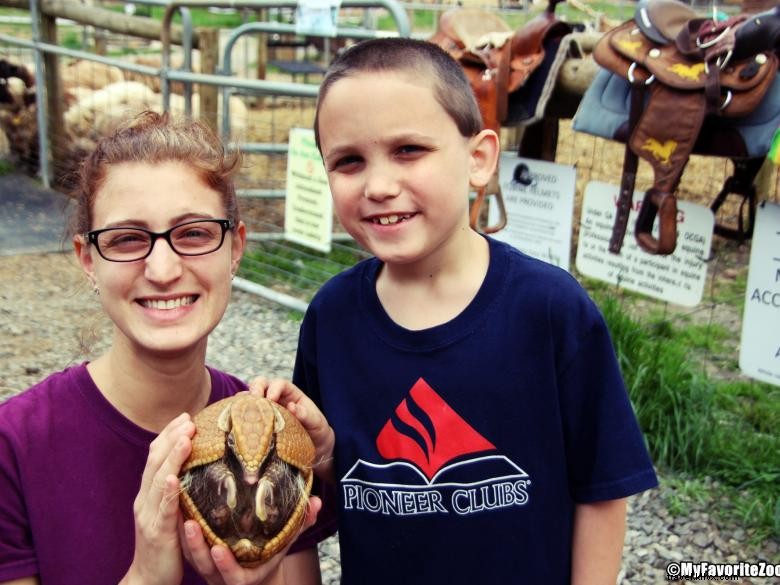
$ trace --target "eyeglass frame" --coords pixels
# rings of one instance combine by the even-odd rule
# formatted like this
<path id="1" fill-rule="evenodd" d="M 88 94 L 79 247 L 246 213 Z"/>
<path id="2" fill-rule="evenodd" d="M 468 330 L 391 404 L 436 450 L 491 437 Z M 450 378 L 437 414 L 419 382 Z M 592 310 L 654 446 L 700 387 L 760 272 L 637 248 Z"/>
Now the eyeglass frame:
<path id="1" fill-rule="evenodd" d="M 180 223 L 163 232 L 155 232 L 144 228 L 133 226 L 122 227 L 122 226 L 103 228 L 86 232 L 84 236 L 90 244 L 93 244 L 99 255 L 104 259 L 111 262 L 119 262 L 123 263 L 140 261 L 145 259 L 150 256 L 154 248 L 156 241 L 161 238 L 167 242 L 173 252 L 180 256 L 195 257 L 210 254 L 219 250 L 224 244 L 226 233 L 234 228 L 236 224 L 231 220 L 227 219 L 203 218 Z M 119 260 L 106 257 L 98 243 L 98 236 L 106 231 L 123 230 L 131 229 L 143 232 L 149 235 L 151 238 L 148 251 L 143 256 L 129 260 Z M 222 229 L 220 242 L 216 248 L 207 252 L 191 253 L 185 253 L 178 251 L 171 239 L 172 232 L 177 229 L 190 224 L 199 223 L 203 222 L 216 223 L 220 225 Z"/>

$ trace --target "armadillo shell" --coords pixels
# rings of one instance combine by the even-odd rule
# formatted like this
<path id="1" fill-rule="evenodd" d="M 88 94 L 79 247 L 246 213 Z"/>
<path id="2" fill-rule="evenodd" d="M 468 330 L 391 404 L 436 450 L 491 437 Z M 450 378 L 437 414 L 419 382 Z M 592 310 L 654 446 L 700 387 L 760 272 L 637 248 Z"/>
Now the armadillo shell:
<path id="1" fill-rule="evenodd" d="M 262 397 L 241 393 L 210 405 L 193 418 L 196 428 L 191 455 L 182 467 L 180 504 L 185 516 L 198 522 L 210 546 L 220 544 L 230 548 L 239 563 L 245 566 L 255 566 L 264 562 L 286 547 L 297 535 L 304 520 L 313 478 L 314 445 L 301 424 L 284 408 Z"/>

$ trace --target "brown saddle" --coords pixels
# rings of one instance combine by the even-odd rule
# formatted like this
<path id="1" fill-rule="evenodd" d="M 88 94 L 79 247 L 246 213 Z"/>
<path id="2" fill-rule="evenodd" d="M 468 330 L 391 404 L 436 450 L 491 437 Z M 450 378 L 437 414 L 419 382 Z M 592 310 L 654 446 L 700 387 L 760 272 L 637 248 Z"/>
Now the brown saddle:
<path id="1" fill-rule="evenodd" d="M 517 30 L 513 30 L 496 14 L 478 9 L 454 8 L 441 14 L 435 34 L 428 40 L 443 48 L 460 63 L 469 81 L 478 103 L 484 127 L 499 132 L 501 126 L 507 119 L 511 94 L 521 88 L 542 63 L 545 57 L 544 40 L 554 32 L 565 34 L 571 31 L 571 27 L 555 18 L 555 7 L 560 0 L 550 0 L 547 9 Z M 506 212 L 496 171 L 489 185 L 479 190 L 470 211 L 470 223 L 473 228 L 489 233 L 497 232 L 506 226 Z M 480 227 L 480 217 L 483 203 L 489 195 L 494 196 L 499 210 L 499 220 L 495 225 Z"/>
<path id="2" fill-rule="evenodd" d="M 613 253 L 619 253 L 625 235 L 639 158 L 646 160 L 653 169 L 654 183 L 646 194 L 637 219 L 635 235 L 639 246 L 650 254 L 672 254 L 676 248 L 677 225 L 676 191 L 683 171 L 703 130 L 706 119 L 743 117 L 751 113 L 764 98 L 777 73 L 778 59 L 773 48 L 753 42 L 745 34 L 737 47 L 738 31 L 751 19 L 745 14 L 719 21 L 698 17 L 690 8 L 673 0 L 647 0 L 639 2 L 635 18 L 606 33 L 595 48 L 594 57 L 599 65 L 629 81 L 631 85 L 631 102 L 621 185 L 610 248 Z M 740 156 L 732 143 L 712 140 L 707 154 L 727 157 Z M 754 178 L 759 165 L 750 164 L 747 168 Z M 652 231 L 656 216 L 658 220 L 658 236 L 653 236 Z M 723 191 L 717 200 L 719 206 L 725 196 Z"/>

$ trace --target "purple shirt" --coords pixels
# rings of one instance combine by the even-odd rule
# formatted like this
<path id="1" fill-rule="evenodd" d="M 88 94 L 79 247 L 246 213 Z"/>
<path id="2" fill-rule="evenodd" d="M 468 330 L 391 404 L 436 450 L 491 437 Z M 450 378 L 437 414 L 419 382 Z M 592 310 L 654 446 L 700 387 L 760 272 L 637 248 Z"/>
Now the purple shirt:
<path id="1" fill-rule="evenodd" d="M 130 422 L 105 399 L 82 364 L 52 375 L 30 389 L 0 404 L 0 582 L 38 574 L 44 585 L 92 585 L 117 583 L 129 568 L 134 554 L 134 532 L 133 502 L 138 492 L 150 445 L 156 435 Z M 212 380 L 211 403 L 246 389 L 243 381 L 209 367 Z M 185 563 L 184 585 L 206 583 Z"/>

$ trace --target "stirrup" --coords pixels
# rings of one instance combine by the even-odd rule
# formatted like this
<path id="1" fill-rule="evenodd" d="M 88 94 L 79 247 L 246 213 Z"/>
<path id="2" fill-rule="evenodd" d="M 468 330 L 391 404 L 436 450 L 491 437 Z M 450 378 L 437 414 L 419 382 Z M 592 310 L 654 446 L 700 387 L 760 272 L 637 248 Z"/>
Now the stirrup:
<path id="1" fill-rule="evenodd" d="M 499 216 L 498 222 L 492 226 L 487 226 L 482 227 L 480 224 L 480 218 L 483 204 L 487 197 L 487 187 L 483 187 L 478 190 L 476 197 L 470 208 L 470 216 L 469 221 L 471 228 L 478 232 L 488 234 L 496 233 L 505 227 L 507 223 L 507 215 L 504 201 L 500 186 L 498 186 L 496 192 L 492 193 L 498 206 Z"/>

